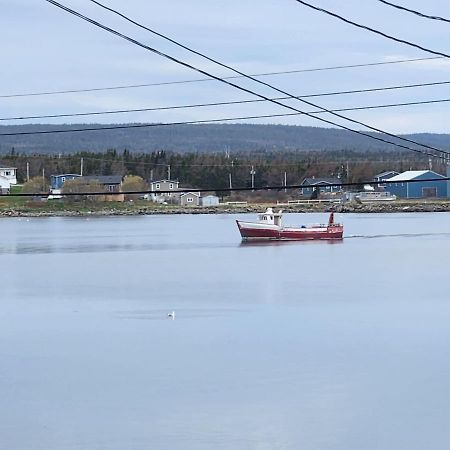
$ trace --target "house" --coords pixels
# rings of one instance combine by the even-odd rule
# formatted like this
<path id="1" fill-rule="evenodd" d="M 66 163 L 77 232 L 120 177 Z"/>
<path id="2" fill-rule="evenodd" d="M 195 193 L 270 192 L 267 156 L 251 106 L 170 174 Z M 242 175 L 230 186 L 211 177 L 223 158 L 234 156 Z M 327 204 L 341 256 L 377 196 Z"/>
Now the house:
<path id="1" fill-rule="evenodd" d="M 63 186 L 65 182 L 66 181 L 75 179 L 81 177 L 81 175 L 77 174 L 60 174 L 58 175 L 52 175 L 50 176 L 50 180 L 51 190 L 60 190 Z"/>
<path id="2" fill-rule="evenodd" d="M 152 193 L 152 200 L 162 202 L 176 195 L 179 188 L 179 182 L 174 180 L 162 179 L 164 180 L 149 181 L 150 190 Z M 159 192 L 162 191 L 174 191 L 174 193 L 168 192 Z"/>
<path id="3" fill-rule="evenodd" d="M 302 181 L 301 185 L 309 186 L 310 187 L 300 188 L 300 193 L 304 196 L 311 197 L 316 189 L 320 188 L 320 192 L 332 193 L 341 192 L 343 187 L 339 186 L 343 182 L 338 178 L 314 178 L 306 178 Z"/>
<path id="4" fill-rule="evenodd" d="M 390 193 L 400 198 L 426 198 L 447 197 L 447 181 L 427 181 L 425 180 L 445 178 L 444 176 L 430 170 L 415 170 L 413 171 L 406 171 L 389 179 L 388 188 Z"/>
<path id="5" fill-rule="evenodd" d="M 194 192 L 184 192 L 180 194 L 180 205 L 183 206 L 199 206 L 200 204 L 200 193 Z"/>
<path id="6" fill-rule="evenodd" d="M 11 167 L 0 167 L 0 177 L 6 178 L 10 183 L 12 185 L 16 185 L 17 183 L 17 168 Z"/>
<path id="7" fill-rule="evenodd" d="M 207 207 L 218 206 L 219 204 L 219 197 L 214 195 L 206 195 L 208 196 L 201 197 L 200 202 L 201 200 L 201 206 Z"/>
<path id="8" fill-rule="evenodd" d="M 387 180 L 395 176 L 399 175 L 399 172 L 395 171 L 387 171 L 376 175 L 373 177 L 373 181 L 378 183 L 378 187 L 384 187 L 383 181 Z"/>
<path id="9" fill-rule="evenodd" d="M 79 178 L 82 184 L 95 183 L 99 183 L 102 187 L 104 191 L 109 193 L 112 195 L 105 195 L 104 201 L 124 201 L 124 195 L 122 192 L 122 185 L 123 177 L 121 176 L 112 175 L 108 176 L 93 175 L 91 176 L 84 176 Z"/>
<path id="10" fill-rule="evenodd" d="M 8 194 L 10 193 L 10 189 L 11 185 L 10 181 L 6 178 L 2 176 L 0 176 L 0 193 L 1 195 Z"/>

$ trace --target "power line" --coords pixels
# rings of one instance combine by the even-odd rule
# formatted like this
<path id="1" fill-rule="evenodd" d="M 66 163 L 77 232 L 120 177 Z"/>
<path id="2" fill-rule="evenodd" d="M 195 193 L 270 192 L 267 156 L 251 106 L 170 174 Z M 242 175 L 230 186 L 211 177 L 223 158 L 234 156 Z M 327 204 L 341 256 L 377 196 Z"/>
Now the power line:
<path id="1" fill-rule="evenodd" d="M 369 125 L 360 121 L 347 117 L 316 104 L 295 96 L 270 84 L 257 79 L 246 74 L 234 68 L 189 47 L 132 19 L 117 10 L 106 6 L 96 0 L 89 0 L 93 3 L 106 10 L 111 12 L 136 26 L 149 32 L 179 47 L 218 65 L 232 71 L 237 74 L 276 91 L 283 94 L 296 99 L 303 103 L 320 109 L 337 117 L 365 127 L 369 129 L 401 140 L 428 148 L 433 150 L 440 151 L 439 149 L 404 138 Z M 300 110 L 296 109 L 275 101 L 279 105 L 301 112 Z M 253 92 L 254 95 L 258 95 L 261 99 L 265 97 Z M 46 0 L 52 3 L 58 3 L 53 0 Z M 333 123 L 342 128 L 349 129 L 340 125 Z M 189 66 L 193 69 L 199 71 L 196 67 Z M 316 119 L 324 121 L 323 119 L 316 117 Z M 356 130 L 348 129 L 354 132 Z M 167 58 L 168 55 L 163 55 Z M 79 13 L 77 13 L 79 18 Z"/>
<path id="2" fill-rule="evenodd" d="M 395 8 L 404 11 L 414 14 L 420 17 L 429 19 L 434 20 L 450 23 L 450 20 L 440 16 L 428 15 L 418 11 L 384 0 L 377 0 L 384 4 Z"/>
<path id="3" fill-rule="evenodd" d="M 138 88 L 171 85 L 195 83 L 215 81 L 210 78 L 203 78 L 199 79 L 162 82 L 147 83 L 124 85 L 79 89 L 61 90 L 25 93 L 3 94 L 0 98 L 10 98 L 40 96 L 55 95 L 75 93 L 118 90 Z M 344 65 L 340 65 L 324 67 L 314 68 L 299 69 L 261 73 L 251 74 L 252 77 L 260 77 L 313 72 L 337 70 L 353 68 L 358 68 L 396 64 L 425 61 L 429 60 L 442 59 L 442 57 L 436 57 L 415 58 L 367 63 Z M 223 79 L 235 79 L 244 78 L 243 76 L 238 75 L 234 76 L 223 77 Z"/>
<path id="4" fill-rule="evenodd" d="M 313 5 L 302 0 L 294 0 L 299 3 L 314 10 L 324 13 L 328 15 L 336 18 L 346 23 L 362 29 L 366 30 L 394 41 L 400 43 L 413 47 L 431 54 L 438 55 L 446 58 L 450 58 L 449 54 L 433 50 L 403 39 L 398 38 L 365 25 L 360 24 L 356 22 L 350 20 L 331 11 Z"/>
<path id="5" fill-rule="evenodd" d="M 292 189 L 304 189 L 321 187 L 313 184 L 301 184 L 297 185 L 284 185 L 246 187 L 223 188 L 219 187 L 201 188 L 181 188 L 176 192 L 180 193 L 187 192 L 194 192 L 198 193 L 216 191 L 224 192 L 245 191 L 277 190 Z M 78 193 L 63 193 L 62 196 L 99 196 L 123 194 L 131 195 L 150 194 L 161 194 L 174 193 L 174 190 L 159 190 L 157 191 L 143 190 L 137 191 L 113 192 L 102 192 Z M 339 183 L 331 183 L 327 184 L 327 187 L 354 187 L 364 185 L 377 185 L 381 182 L 371 180 L 369 181 Z M 418 180 L 418 179 L 403 181 L 401 182 L 407 184 L 411 183 L 436 182 L 443 182 L 450 181 L 450 177 L 442 177 L 440 178 L 433 178 L 425 180 Z M 25 197 L 36 196 L 38 197 L 47 196 L 50 194 L 36 193 L 14 193 L 5 195 L 5 197 Z M 398 181 L 383 180 L 382 183 L 388 185 L 398 183 Z"/>
<path id="6" fill-rule="evenodd" d="M 317 117 L 293 107 L 268 98 L 249 89 L 240 86 L 205 71 L 140 42 L 128 36 L 98 22 L 53 0 L 45 0 L 49 3 L 61 9 L 106 31 L 123 39 L 171 61 L 215 79 L 240 90 L 254 95 L 283 107 L 290 109 L 328 124 L 333 125 L 351 132 L 361 135 L 399 147 L 408 149 L 412 151 L 425 153 L 430 156 L 438 158 L 442 156 L 431 153 L 418 150 L 375 136 L 359 131 L 323 118 Z M 111 11 L 130 22 L 184 49 L 230 70 L 255 82 L 273 89 L 292 98 L 296 98 L 289 93 L 248 75 L 192 49 L 176 41 L 150 29 L 128 18 L 122 14 L 112 9 L 102 5 L 103 8 Z M 322 109 L 342 119 L 361 125 L 370 129 L 407 142 L 437 151 L 442 154 L 447 152 L 428 145 L 419 143 L 409 139 L 403 138 L 368 125 L 362 122 L 332 112 L 320 106 L 302 99 L 297 98 L 300 101 L 314 107 Z M 93 2 L 100 5 L 98 1 L 90 0 Z"/>
<path id="7" fill-rule="evenodd" d="M 35 158 L 50 163 L 54 160 L 70 160 L 73 162 L 81 158 L 85 161 L 96 161 L 106 163 L 121 163 L 125 165 L 134 165 L 156 167 L 166 167 L 169 165 L 172 167 L 222 167 L 240 169 L 258 165 L 264 167 L 297 167 L 303 164 L 315 166 L 322 166 L 341 165 L 347 163 L 351 163 L 352 165 L 361 164 L 365 165 L 369 162 L 373 164 L 404 164 L 406 159 L 398 160 L 391 159 L 379 160 L 367 160 L 367 155 L 362 159 L 354 159 L 346 157 L 341 160 L 318 161 L 311 159 L 310 155 L 306 151 L 304 155 L 310 159 L 300 159 L 294 162 L 290 158 L 286 163 L 279 162 L 275 163 L 258 159 L 243 161 L 238 160 L 242 155 L 232 158 L 232 162 L 211 164 L 204 164 L 198 163 L 196 164 L 176 163 L 172 160 L 168 160 L 164 163 L 127 160 L 119 156 L 115 159 L 110 159 L 99 157 L 90 157 L 83 154 L 75 154 L 64 156 L 57 154 L 31 155 L 0 155 L 0 160 L 19 159 L 26 160 Z M 417 164 L 418 160 L 406 160 L 406 161 Z"/>
<path id="8" fill-rule="evenodd" d="M 266 100 L 256 99 L 253 100 L 248 100 L 224 102 L 169 106 L 163 107 L 144 108 L 136 109 L 115 110 L 78 113 L 55 114 L 47 115 L 23 116 L 4 118 L 0 118 L 0 121 L 25 120 L 51 118 L 75 117 L 101 115 L 122 114 L 126 113 L 145 112 L 196 108 L 205 107 L 244 104 L 263 102 Z M 435 99 L 431 100 L 408 102 L 396 103 L 355 107 L 349 107 L 329 110 L 333 112 L 340 112 L 364 110 L 409 106 L 431 104 L 450 102 L 450 99 Z M 322 114 L 327 112 L 319 109 L 318 111 L 309 111 L 308 114 Z M 290 99 L 290 97 L 280 97 L 271 99 L 275 100 L 281 100 Z M 260 117 L 272 117 L 266 115 Z M 275 115 L 273 117 L 278 117 L 281 115 Z M 300 115 L 300 112 L 295 115 Z"/>

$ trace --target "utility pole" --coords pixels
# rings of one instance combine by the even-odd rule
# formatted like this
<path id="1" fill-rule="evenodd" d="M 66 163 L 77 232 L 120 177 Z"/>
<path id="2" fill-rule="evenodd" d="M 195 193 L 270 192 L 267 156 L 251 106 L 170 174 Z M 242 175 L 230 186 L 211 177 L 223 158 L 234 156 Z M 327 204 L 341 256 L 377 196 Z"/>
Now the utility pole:
<path id="1" fill-rule="evenodd" d="M 284 184 L 285 188 L 284 190 L 285 194 L 287 191 L 287 187 L 286 189 L 287 183 L 287 173 L 285 170 L 284 175 Z"/>
<path id="2" fill-rule="evenodd" d="M 27 183 L 30 179 L 30 172 L 29 163 L 27 160 L 26 167 L 26 171 Z"/>
<path id="3" fill-rule="evenodd" d="M 170 165 L 167 166 L 168 180 L 172 179 L 171 178 L 171 169 Z"/>
<path id="4" fill-rule="evenodd" d="M 42 171 L 42 178 L 43 186 L 42 184 L 43 192 L 45 192 L 45 168 L 43 168 Z"/>
<path id="5" fill-rule="evenodd" d="M 254 192 L 254 177 L 256 173 L 254 169 L 254 167 L 252 164 L 250 173 L 251 175 L 251 182 L 252 192 Z"/>
<path id="6" fill-rule="evenodd" d="M 83 176 L 84 161 L 83 156 L 80 161 L 80 175 Z"/>
<path id="7" fill-rule="evenodd" d="M 229 188 L 232 189 L 232 173 L 234 165 L 234 160 L 232 160 L 231 163 L 231 168 L 229 174 Z"/>
<path id="8" fill-rule="evenodd" d="M 151 169 L 150 172 L 150 181 L 153 181 L 153 169 Z"/>
<path id="9" fill-rule="evenodd" d="M 433 167 L 432 164 L 432 160 L 430 156 L 429 161 L 429 169 L 431 172 Z"/>

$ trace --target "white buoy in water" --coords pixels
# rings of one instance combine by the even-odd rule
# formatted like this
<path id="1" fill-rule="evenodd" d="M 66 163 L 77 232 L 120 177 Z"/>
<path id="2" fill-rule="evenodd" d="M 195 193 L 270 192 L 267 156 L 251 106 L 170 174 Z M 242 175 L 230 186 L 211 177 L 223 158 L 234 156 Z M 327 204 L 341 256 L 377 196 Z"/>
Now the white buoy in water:
<path id="1" fill-rule="evenodd" d="M 170 312 L 172 313 L 168 313 L 168 318 L 171 318 L 173 321 L 175 318 L 175 311 Z"/>

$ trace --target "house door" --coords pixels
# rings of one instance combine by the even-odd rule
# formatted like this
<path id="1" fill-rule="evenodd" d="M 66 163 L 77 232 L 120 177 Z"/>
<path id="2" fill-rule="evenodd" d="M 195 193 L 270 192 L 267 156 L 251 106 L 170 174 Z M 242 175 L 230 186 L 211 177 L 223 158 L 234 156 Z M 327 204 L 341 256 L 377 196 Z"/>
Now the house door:
<path id="1" fill-rule="evenodd" d="M 422 190 L 422 197 L 427 198 L 432 198 L 437 197 L 437 188 L 435 187 L 423 187 Z"/>

